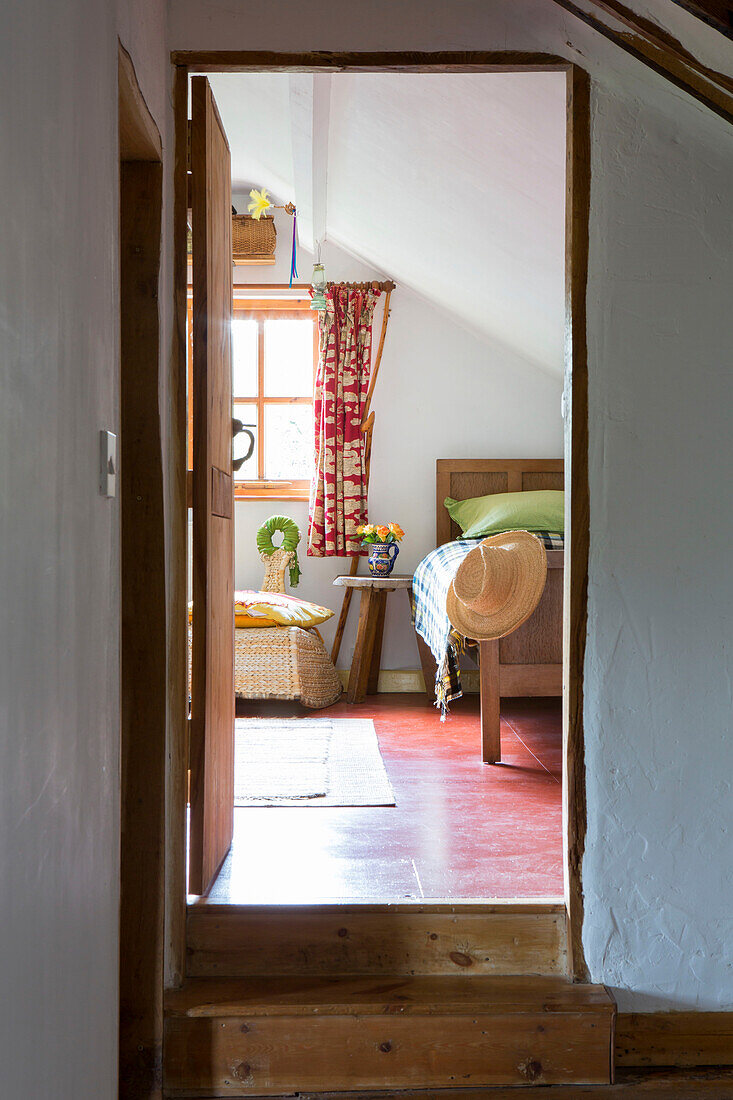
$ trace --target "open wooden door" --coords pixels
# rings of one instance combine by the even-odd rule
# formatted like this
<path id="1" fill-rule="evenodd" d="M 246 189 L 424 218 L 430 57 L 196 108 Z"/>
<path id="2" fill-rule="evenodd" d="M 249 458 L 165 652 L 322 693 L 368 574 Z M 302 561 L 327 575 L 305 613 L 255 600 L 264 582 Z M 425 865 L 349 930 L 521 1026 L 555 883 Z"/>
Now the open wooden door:
<path id="1" fill-rule="evenodd" d="M 193 581 L 192 702 L 190 729 L 190 811 L 189 892 L 206 894 L 230 848 L 233 824 L 234 712 L 233 651 L 233 525 L 231 315 L 232 304 L 231 179 L 229 147 L 207 78 L 192 78 L 191 152 L 193 271 Z"/>

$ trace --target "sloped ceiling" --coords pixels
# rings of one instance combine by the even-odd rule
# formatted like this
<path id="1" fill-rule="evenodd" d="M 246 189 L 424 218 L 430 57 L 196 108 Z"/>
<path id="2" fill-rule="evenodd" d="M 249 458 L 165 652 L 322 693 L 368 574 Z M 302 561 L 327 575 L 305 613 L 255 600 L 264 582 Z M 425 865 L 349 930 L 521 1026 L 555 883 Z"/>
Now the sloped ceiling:
<path id="1" fill-rule="evenodd" d="M 245 192 L 252 186 L 266 186 L 278 201 L 294 200 L 298 208 L 299 236 L 306 249 L 324 237 L 424 297 L 499 350 L 503 345 L 541 369 L 558 375 L 563 370 L 565 135 L 565 79 L 562 73 L 503 73 L 499 74 L 221 74 L 210 78 L 231 146 L 234 191 Z"/>

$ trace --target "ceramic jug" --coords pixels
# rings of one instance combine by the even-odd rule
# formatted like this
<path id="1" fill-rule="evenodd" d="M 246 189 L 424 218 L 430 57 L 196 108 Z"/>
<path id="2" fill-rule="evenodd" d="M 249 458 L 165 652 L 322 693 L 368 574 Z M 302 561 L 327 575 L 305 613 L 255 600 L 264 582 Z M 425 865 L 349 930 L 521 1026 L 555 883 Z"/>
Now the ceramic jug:
<path id="1" fill-rule="evenodd" d="M 389 576 L 393 568 L 397 556 L 399 552 L 399 546 L 395 543 L 381 543 L 375 542 L 370 545 L 368 560 L 368 564 L 371 575 L 377 577 L 384 577 Z"/>

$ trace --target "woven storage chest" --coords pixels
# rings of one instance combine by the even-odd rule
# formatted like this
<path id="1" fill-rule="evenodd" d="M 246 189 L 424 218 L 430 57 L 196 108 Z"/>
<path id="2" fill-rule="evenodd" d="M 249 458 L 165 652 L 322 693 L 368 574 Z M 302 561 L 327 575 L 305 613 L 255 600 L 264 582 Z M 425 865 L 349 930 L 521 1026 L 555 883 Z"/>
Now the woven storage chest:
<path id="1" fill-rule="evenodd" d="M 277 233 L 273 216 L 264 215 L 258 221 L 248 215 L 232 215 L 232 254 L 234 264 L 274 264 Z"/>
<path id="2" fill-rule="evenodd" d="M 242 699 L 268 699 L 299 700 L 302 705 L 314 709 L 326 707 L 337 701 L 342 692 L 342 685 L 331 660 L 317 634 L 296 626 L 284 627 L 234 629 L 234 680 L 236 697 Z M 191 632 L 189 628 L 189 691 L 190 687 L 190 660 Z"/>
<path id="3" fill-rule="evenodd" d="M 296 626 L 235 630 L 235 692 L 238 697 L 248 699 L 298 699 L 304 706 L 316 709 L 332 705 L 342 693 L 341 683 L 331 660 L 319 638 L 309 631 Z"/>

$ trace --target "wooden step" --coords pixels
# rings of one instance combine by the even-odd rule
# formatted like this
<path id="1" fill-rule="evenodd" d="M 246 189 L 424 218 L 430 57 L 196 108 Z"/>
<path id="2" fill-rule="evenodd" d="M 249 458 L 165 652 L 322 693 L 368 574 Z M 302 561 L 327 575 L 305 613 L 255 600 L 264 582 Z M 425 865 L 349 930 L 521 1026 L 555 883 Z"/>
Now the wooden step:
<path id="1" fill-rule="evenodd" d="M 304 1092 L 574 1083 L 607 1084 L 611 1079 L 615 1003 L 603 986 L 575 985 L 556 977 L 382 977 L 356 978 L 190 979 L 181 990 L 169 993 L 166 1004 L 164 1084 L 167 1096 L 247 1096 Z"/>
<path id="2" fill-rule="evenodd" d="M 565 910 L 563 904 L 535 902 L 452 905 L 375 905 L 245 906 L 215 905 L 202 901 L 189 907 L 187 920 L 188 972 L 189 977 L 262 975 L 270 977 L 294 975 L 487 975 L 559 975 L 567 973 Z"/>

